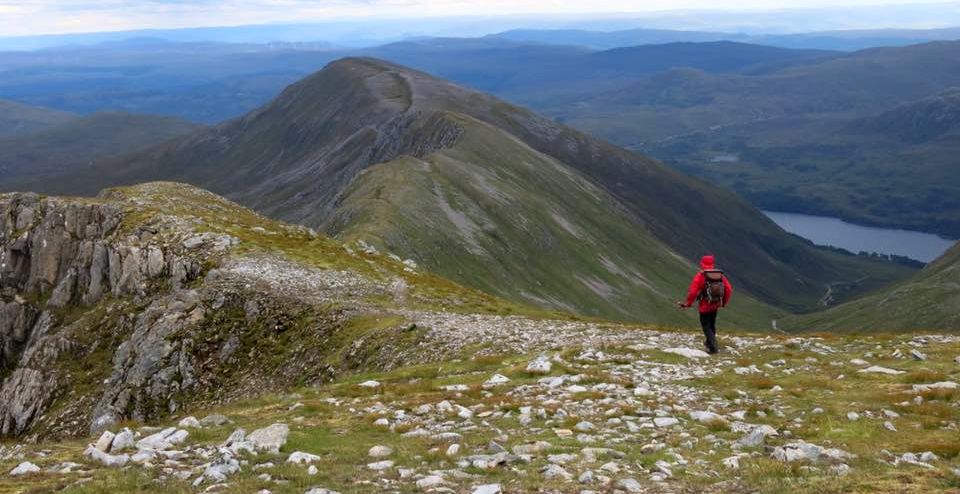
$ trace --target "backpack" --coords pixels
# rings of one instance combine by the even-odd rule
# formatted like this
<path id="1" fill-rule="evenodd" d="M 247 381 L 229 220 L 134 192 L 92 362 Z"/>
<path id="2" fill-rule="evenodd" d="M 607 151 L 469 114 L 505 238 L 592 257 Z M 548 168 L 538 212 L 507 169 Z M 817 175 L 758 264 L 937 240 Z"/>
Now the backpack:
<path id="1" fill-rule="evenodd" d="M 705 283 L 700 295 L 700 299 L 706 301 L 711 304 L 722 304 L 725 295 L 724 274 L 722 270 L 712 269 L 714 270 L 704 270 L 703 273 L 705 279 Z"/>

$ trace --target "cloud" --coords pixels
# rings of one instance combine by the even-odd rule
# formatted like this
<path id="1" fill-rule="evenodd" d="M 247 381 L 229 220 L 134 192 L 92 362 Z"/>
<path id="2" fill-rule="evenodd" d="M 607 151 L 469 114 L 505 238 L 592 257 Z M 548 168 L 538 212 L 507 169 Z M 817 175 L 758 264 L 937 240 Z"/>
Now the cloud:
<path id="1" fill-rule="evenodd" d="M 484 0 L 103 0 L 0 0 L 0 35 L 10 36 L 51 33 L 88 32 L 150 28 L 170 28 L 312 21 L 371 16 L 382 17 L 424 17 L 521 14 L 636 13 L 672 9 L 715 9 L 715 0 Z M 839 3 L 833 0 L 743 0 L 730 3 L 728 8 L 745 9 L 773 9 L 787 7 L 833 6 Z M 840 3 L 847 5 L 880 4 L 890 0 L 846 0 Z M 899 0 L 898 3 L 927 2 L 931 0 Z"/>

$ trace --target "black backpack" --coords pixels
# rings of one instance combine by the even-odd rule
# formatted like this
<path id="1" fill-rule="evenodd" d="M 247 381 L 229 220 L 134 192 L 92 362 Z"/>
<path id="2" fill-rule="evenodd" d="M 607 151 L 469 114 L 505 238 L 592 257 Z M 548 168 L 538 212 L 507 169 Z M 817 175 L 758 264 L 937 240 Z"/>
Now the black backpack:
<path id="1" fill-rule="evenodd" d="M 703 273 L 705 279 L 705 283 L 699 298 L 706 301 L 711 304 L 722 304 L 725 295 L 724 274 L 722 270 L 714 269 L 710 270 L 704 270 Z"/>

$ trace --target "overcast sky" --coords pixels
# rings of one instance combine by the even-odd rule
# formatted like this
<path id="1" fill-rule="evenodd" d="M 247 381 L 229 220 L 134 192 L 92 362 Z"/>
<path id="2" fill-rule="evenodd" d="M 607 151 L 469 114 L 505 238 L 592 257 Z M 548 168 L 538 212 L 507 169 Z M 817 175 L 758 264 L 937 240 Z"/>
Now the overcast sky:
<path id="1" fill-rule="evenodd" d="M 0 36 L 13 36 L 37 34 L 108 31 L 148 28 L 168 28 L 254 24 L 276 22 L 328 20 L 335 18 L 370 16 L 399 17 L 486 15 L 546 13 L 558 14 L 631 12 L 638 13 L 683 9 L 717 9 L 717 0 L 636 0 L 632 1 L 596 0 L 297 0 L 0 0 Z M 889 3 L 904 4 L 957 3 L 932 0 L 740 0 L 727 3 L 734 9 L 768 10 L 785 8 L 878 5 Z"/>

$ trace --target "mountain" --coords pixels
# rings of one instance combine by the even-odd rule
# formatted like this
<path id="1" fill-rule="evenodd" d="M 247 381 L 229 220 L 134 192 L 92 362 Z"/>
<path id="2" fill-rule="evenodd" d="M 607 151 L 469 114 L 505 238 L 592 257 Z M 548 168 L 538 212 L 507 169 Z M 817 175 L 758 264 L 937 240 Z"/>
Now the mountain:
<path id="1" fill-rule="evenodd" d="M 172 118 L 111 112 L 73 119 L 41 130 L 0 138 L 0 172 L 5 178 L 0 184 L 0 190 L 11 190 L 20 181 L 50 176 L 74 169 L 89 166 L 99 161 L 161 143 L 174 137 L 182 136 L 198 129 L 198 125 Z"/>
<path id="2" fill-rule="evenodd" d="M 957 281 L 960 274 L 960 243 L 938 259 L 907 280 L 860 299 L 843 304 L 820 313 L 786 319 L 779 325 L 783 328 L 798 330 L 837 331 L 861 331 L 866 332 L 934 330 L 939 328 L 960 329 L 960 285 Z"/>
<path id="3" fill-rule="evenodd" d="M 27 105 L 7 100 L 0 99 L 0 137 L 10 135 L 24 133 L 45 128 L 66 122 L 77 117 L 71 113 Z"/>
<path id="4" fill-rule="evenodd" d="M 692 274 L 691 262 L 706 252 L 714 252 L 739 286 L 762 300 L 793 309 L 813 309 L 831 284 L 843 298 L 904 276 L 908 269 L 821 250 L 781 230 L 770 220 L 732 194 L 681 175 L 656 162 L 608 144 L 497 99 L 395 64 L 369 59 L 343 59 L 288 88 L 272 103 L 243 117 L 143 153 L 35 187 L 43 192 L 90 193 L 104 186 L 160 179 L 183 181 L 207 187 L 273 217 L 321 228 L 334 236 L 363 239 L 412 259 L 443 275 L 501 296 L 608 317 L 672 322 L 680 316 L 669 308 Z M 742 305 L 755 321 L 770 313 L 752 304 Z"/>
<path id="5" fill-rule="evenodd" d="M 960 28 L 926 29 L 887 29 L 826 31 L 786 34 L 749 34 L 741 32 L 726 32 L 683 30 L 649 29 L 640 28 L 614 31 L 605 31 L 574 29 L 522 29 L 508 31 L 489 36 L 520 42 L 534 42 L 546 44 L 583 46 L 598 49 L 607 49 L 679 42 L 699 42 L 732 41 L 785 48 L 853 51 L 880 47 L 903 46 L 938 41 L 960 40 Z"/>
<path id="6" fill-rule="evenodd" d="M 818 50 L 795 50 L 723 41 L 704 43 L 682 42 L 595 51 L 573 46 L 554 46 L 511 41 L 494 37 L 478 39 L 435 38 L 392 44 L 365 51 L 364 54 L 415 68 L 523 104 L 566 100 L 618 89 L 646 76 L 676 67 L 694 68 L 709 73 L 734 73 L 744 71 L 769 70 L 769 66 L 793 65 L 832 56 L 834 52 Z"/>
<path id="7" fill-rule="evenodd" d="M 680 170 L 733 189 L 759 207 L 771 210 L 837 216 L 857 223 L 931 231 L 952 238 L 960 238 L 960 210 L 951 198 L 956 194 L 949 163 L 954 149 L 950 136 L 952 89 L 960 85 L 960 64 L 954 56 L 960 42 L 942 42 L 907 47 L 868 50 L 761 73 L 718 74 L 687 68 L 656 73 L 624 88 L 590 96 L 562 98 L 535 106 L 561 121 L 660 159 Z M 929 135 L 916 132 L 944 132 L 943 136 Z"/>

